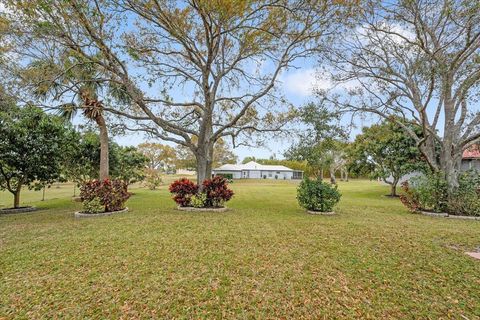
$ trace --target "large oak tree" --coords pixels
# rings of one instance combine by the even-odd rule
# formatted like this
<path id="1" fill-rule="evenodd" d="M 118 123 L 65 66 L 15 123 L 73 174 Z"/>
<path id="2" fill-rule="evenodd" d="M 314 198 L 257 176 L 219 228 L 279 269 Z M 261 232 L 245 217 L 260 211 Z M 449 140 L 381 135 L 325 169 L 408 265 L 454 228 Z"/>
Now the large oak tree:
<path id="1" fill-rule="evenodd" d="M 345 111 L 370 113 L 396 122 L 413 138 L 433 171 L 444 173 L 451 193 L 458 185 L 458 177 L 463 151 L 480 140 L 480 106 L 478 102 L 480 81 L 480 5 L 478 1 L 422 0 L 381 1 L 365 1 L 365 7 L 355 28 L 331 49 L 330 56 L 333 78 L 337 85 L 351 88 L 346 96 L 339 94 L 338 90 L 322 95 L 324 99 Z M 404 124 L 412 121 L 423 128 L 419 134 Z"/>
<path id="2" fill-rule="evenodd" d="M 335 31 L 334 25 L 350 7 L 347 1 L 319 0 L 260 0 L 252 1 L 230 0 L 93 0 L 50 1 L 40 0 L 10 1 L 13 10 L 19 11 L 17 24 L 23 31 L 18 34 L 27 35 L 37 44 L 42 41 L 46 48 L 56 47 L 74 51 L 86 61 L 97 64 L 106 75 L 104 80 L 116 84 L 133 102 L 123 107 L 116 106 L 105 110 L 132 120 L 125 125 L 129 130 L 146 132 L 162 140 L 171 141 L 190 149 L 196 157 L 198 180 L 202 180 L 211 175 L 214 145 L 220 138 L 231 137 L 235 145 L 243 140 L 250 141 L 253 133 L 277 131 L 288 118 L 287 108 L 278 97 L 274 90 L 281 72 L 293 66 L 297 60 L 307 57 Z"/>

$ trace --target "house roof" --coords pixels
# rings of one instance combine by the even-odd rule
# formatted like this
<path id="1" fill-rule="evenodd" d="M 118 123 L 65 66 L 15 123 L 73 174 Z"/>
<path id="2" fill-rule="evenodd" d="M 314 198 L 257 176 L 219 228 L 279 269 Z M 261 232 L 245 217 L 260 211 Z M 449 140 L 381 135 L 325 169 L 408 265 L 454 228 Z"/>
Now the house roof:
<path id="1" fill-rule="evenodd" d="M 251 170 L 272 171 L 295 171 L 287 167 L 280 165 L 264 165 L 257 163 L 253 161 L 251 161 L 245 164 L 226 164 L 214 169 L 214 170 L 221 171 L 234 171 Z"/>
<path id="2" fill-rule="evenodd" d="M 463 151 L 462 158 L 465 159 L 480 159 L 480 148 L 478 147 L 472 147 Z"/>

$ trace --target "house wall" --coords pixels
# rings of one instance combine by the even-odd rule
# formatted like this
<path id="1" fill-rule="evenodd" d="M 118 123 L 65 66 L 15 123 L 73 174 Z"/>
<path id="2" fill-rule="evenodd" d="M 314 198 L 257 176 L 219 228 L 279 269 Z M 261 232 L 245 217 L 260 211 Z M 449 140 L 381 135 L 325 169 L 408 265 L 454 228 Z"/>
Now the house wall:
<path id="1" fill-rule="evenodd" d="M 274 179 L 283 180 L 289 180 L 293 178 L 293 172 L 291 171 L 261 171 L 261 178 L 267 177 L 265 178 L 267 179 L 271 179 L 276 180 Z"/>
<path id="2" fill-rule="evenodd" d="M 479 170 L 480 172 L 480 159 L 463 159 L 461 165 L 461 169 L 462 171 L 475 170 Z"/>
<path id="3" fill-rule="evenodd" d="M 261 171 L 259 170 L 249 170 L 249 178 L 252 179 L 260 179 L 262 178 Z"/>
<path id="4" fill-rule="evenodd" d="M 236 171 L 218 170 L 214 170 L 213 173 L 214 175 L 219 174 L 232 174 L 234 179 L 262 179 L 266 176 L 266 179 L 270 179 L 275 180 L 277 175 L 277 180 L 289 180 L 293 179 L 293 171 L 274 171 L 248 170 Z"/>

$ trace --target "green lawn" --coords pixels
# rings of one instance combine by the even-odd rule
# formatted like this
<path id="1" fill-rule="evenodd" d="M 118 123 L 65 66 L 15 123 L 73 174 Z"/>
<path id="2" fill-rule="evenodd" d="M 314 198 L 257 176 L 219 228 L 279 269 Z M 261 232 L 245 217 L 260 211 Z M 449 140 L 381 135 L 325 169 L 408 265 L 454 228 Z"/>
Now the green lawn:
<path id="1" fill-rule="evenodd" d="M 337 208 L 338 216 L 309 216 L 297 205 L 295 197 L 296 184 L 288 181 L 237 181 L 232 185 L 237 195 L 228 205 L 233 209 L 227 213 L 191 213 L 176 211 L 165 186 L 158 191 L 136 190 L 128 205 L 132 212 L 102 218 L 74 219 L 73 212 L 81 206 L 70 201 L 72 185 L 47 190 L 47 201 L 39 202 L 42 194 L 26 191 L 24 197 L 25 202 L 35 201 L 42 210 L 35 213 L 0 216 L 0 317 L 33 319 L 44 318 L 166 318 L 187 319 L 196 318 L 284 319 L 291 318 L 325 319 L 341 318 L 350 319 L 429 318 L 480 319 L 480 262 L 465 255 L 463 251 L 474 250 L 480 245 L 480 222 L 451 220 L 409 214 L 396 199 L 385 198 L 388 188 L 375 182 L 355 181 L 339 184 L 344 197 Z M 10 195 L 3 193 L 0 197 L 0 205 L 10 205 Z"/>

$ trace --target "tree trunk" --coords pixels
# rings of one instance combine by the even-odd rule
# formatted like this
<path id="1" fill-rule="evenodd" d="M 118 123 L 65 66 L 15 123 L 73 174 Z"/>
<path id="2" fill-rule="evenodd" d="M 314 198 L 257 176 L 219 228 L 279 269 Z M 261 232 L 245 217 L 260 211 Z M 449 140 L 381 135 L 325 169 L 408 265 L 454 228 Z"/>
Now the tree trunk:
<path id="1" fill-rule="evenodd" d="M 398 179 L 394 179 L 394 180 L 391 185 L 391 194 L 389 194 L 393 197 L 396 197 L 397 195 L 396 188 L 397 190 Z"/>
<path id="2" fill-rule="evenodd" d="M 105 120 L 102 114 L 99 114 L 95 119 L 100 131 L 99 137 L 100 141 L 100 162 L 99 179 L 102 180 L 109 178 L 109 141 L 108 132 Z"/>
<path id="3" fill-rule="evenodd" d="M 331 184 L 337 184 L 335 175 L 335 171 L 333 167 L 331 167 L 330 170 L 330 180 Z"/>
<path id="4" fill-rule="evenodd" d="M 197 182 L 200 186 L 200 190 L 202 190 L 202 185 L 203 181 L 212 177 L 213 150 L 213 145 L 212 147 L 208 146 L 201 146 L 196 154 L 197 166 Z"/>
<path id="5" fill-rule="evenodd" d="M 14 193 L 14 208 L 19 208 L 20 204 L 20 197 L 21 187 L 20 185 Z"/>
<path id="6" fill-rule="evenodd" d="M 349 175 L 348 170 L 345 170 L 345 181 L 348 182 L 349 180 Z"/>
<path id="7" fill-rule="evenodd" d="M 441 157 L 441 168 L 445 177 L 448 187 L 449 193 L 453 192 L 459 185 L 458 181 L 459 171 L 459 161 L 456 161 L 454 156 L 449 152 L 442 152 Z"/>

